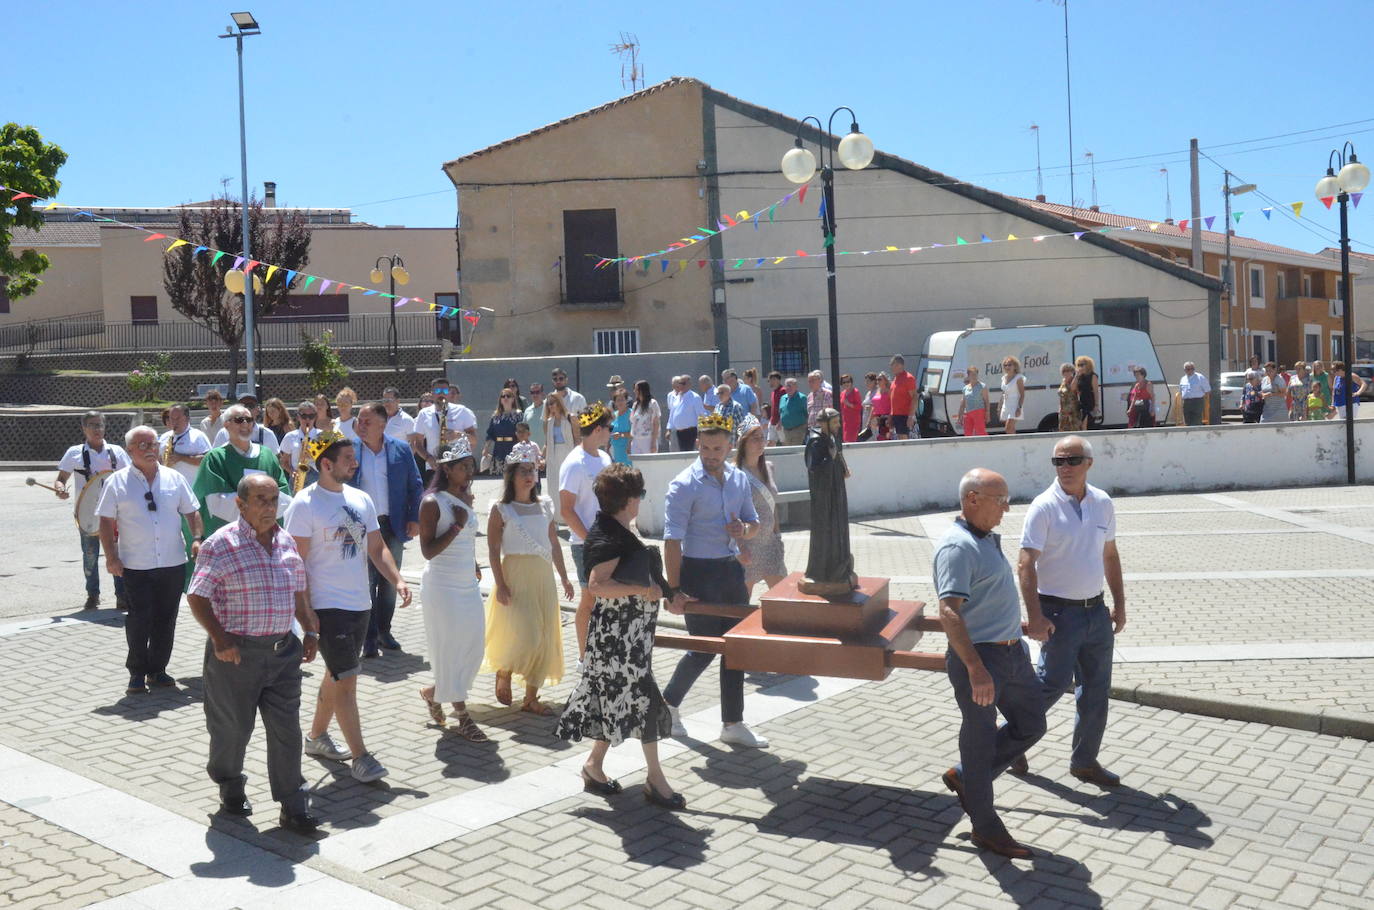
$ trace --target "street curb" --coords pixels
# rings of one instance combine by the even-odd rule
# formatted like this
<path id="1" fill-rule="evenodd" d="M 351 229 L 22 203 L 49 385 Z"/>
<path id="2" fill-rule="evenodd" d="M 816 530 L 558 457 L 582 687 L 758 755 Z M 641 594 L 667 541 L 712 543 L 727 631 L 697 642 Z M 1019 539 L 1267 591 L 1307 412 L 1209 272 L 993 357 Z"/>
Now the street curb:
<path id="1" fill-rule="evenodd" d="M 1331 709 L 1314 710 L 1279 704 L 1148 688 L 1144 686 L 1115 686 L 1111 688 L 1111 698 L 1151 707 L 1224 719 L 1265 724 L 1327 735 L 1374 741 L 1374 719 L 1354 715 Z"/>

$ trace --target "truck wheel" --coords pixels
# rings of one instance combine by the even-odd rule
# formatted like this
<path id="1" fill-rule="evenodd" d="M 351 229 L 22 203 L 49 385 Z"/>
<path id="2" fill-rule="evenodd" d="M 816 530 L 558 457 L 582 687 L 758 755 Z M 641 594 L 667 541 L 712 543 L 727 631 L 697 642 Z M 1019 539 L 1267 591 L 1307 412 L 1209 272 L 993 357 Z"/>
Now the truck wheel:
<path id="1" fill-rule="evenodd" d="M 1058 430 L 1058 414 L 1050 414 L 1042 418 L 1037 427 L 1037 432 L 1054 432 Z"/>

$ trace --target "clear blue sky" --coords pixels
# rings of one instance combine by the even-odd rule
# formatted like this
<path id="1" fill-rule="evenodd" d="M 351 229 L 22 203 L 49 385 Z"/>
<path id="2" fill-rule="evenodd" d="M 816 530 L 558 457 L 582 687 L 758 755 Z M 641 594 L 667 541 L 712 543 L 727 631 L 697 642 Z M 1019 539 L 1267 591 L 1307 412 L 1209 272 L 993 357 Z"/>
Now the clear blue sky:
<path id="1" fill-rule="evenodd" d="M 1046 193 L 1052 201 L 1068 201 L 1063 8 L 1048 0 L 759 4 L 702 0 L 692 3 L 502 3 L 243 0 L 264 30 L 246 42 L 250 185 L 276 180 L 282 206 L 354 206 L 358 218 L 379 224 L 452 225 L 456 201 L 440 163 L 622 95 L 619 60 L 608 50 L 621 30 L 637 34 L 649 84 L 676 75 L 697 77 L 728 93 L 797 117 L 849 104 L 879 148 L 1005 193 L 1035 194 L 1033 122 L 1040 124 Z M 1175 219 L 1188 216 L 1187 140 L 1196 136 L 1207 153 L 1278 202 L 1307 201 L 1302 226 L 1278 214 L 1265 223 L 1256 196 L 1237 197 L 1241 233 L 1310 251 L 1333 244 L 1337 218 L 1311 197 L 1330 150 L 1348 138 L 1374 163 L 1374 129 L 1367 1 L 1207 2 L 1169 7 L 1109 0 L 1070 0 L 1076 196 L 1091 201 L 1085 150 L 1097 158 L 1098 201 L 1107 211 L 1163 219 L 1166 195 L 1160 166 L 1168 166 Z M 205 199 L 228 177 L 238 194 L 238 128 L 233 41 L 218 39 L 236 3 L 142 1 L 117 8 L 105 1 L 47 0 L 27 5 L 8 33 L 11 64 L 3 117 L 34 125 L 69 153 L 60 201 L 84 205 L 163 205 Z M 1221 169 L 1203 161 L 1203 214 L 1221 213 Z M 1352 236 L 1373 241 L 1374 200 L 1352 214 Z"/>

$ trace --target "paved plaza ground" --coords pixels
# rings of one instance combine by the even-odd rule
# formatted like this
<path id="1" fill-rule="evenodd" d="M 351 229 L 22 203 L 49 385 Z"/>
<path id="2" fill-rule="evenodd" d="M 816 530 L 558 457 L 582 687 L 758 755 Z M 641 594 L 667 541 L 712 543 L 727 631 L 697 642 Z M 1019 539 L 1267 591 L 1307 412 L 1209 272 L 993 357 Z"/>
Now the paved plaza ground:
<path id="1" fill-rule="evenodd" d="M 261 730 L 249 749 L 250 796 L 258 810 L 247 822 L 214 817 L 217 792 L 204 775 L 206 740 L 200 699 L 203 634 L 183 610 L 172 667 L 179 689 L 125 697 L 122 620 L 112 608 L 83 614 L 78 545 L 68 506 L 24 485 L 22 474 L 0 474 L 0 490 L 15 509 L 0 531 L 0 883 L 0 905 L 21 908 L 83 907 L 551 907 L 1367 907 L 1374 888 L 1374 742 L 1295 729 L 1304 717 L 1374 718 L 1374 488 L 1359 487 L 1123 497 L 1116 500 L 1131 619 L 1118 644 L 1113 706 L 1103 759 L 1128 785 L 1106 793 L 1067 774 L 1072 705 L 1052 709 L 1049 735 L 1030 755 L 1032 776 L 998 780 L 997 803 L 1011 830 L 1038 850 L 1034 860 L 1015 863 L 980 853 L 968 843 L 968 822 L 938 776 L 957 756 L 958 713 L 943 674 L 898 670 L 881 682 L 749 674 L 745 717 L 773 742 L 762 752 L 721 745 L 715 671 L 707 671 L 683 705 L 691 739 L 663 745 L 666 774 L 688 799 L 688 811 L 670 815 L 646 805 L 636 791 L 643 769 L 636 743 L 614 751 L 608 767 L 628 788 L 610 801 L 582 793 L 577 771 L 587 747 L 554 739 L 554 722 L 495 705 L 490 674 L 479 677 L 472 713 L 494 740 L 478 746 L 429 725 L 417 688 L 430 680 L 418 607 L 397 613 L 403 653 L 367 662 L 359 697 L 369 744 L 392 772 L 381 784 L 357 784 L 340 764 L 305 759 L 325 828 L 317 840 L 281 832 L 266 787 Z M 932 544 L 953 516 L 945 512 L 855 520 L 854 550 L 862 574 L 892 577 L 897 597 L 929 600 Z M 1282 725 L 1169 710 L 1191 697 L 1247 718 L 1282 714 Z M 1025 503 L 1016 503 L 1002 526 L 1004 550 L 1013 558 Z M 787 533 L 789 565 L 805 565 L 806 534 Z M 665 681 L 679 654 L 659 650 L 654 673 Z M 421 558 L 414 544 L 406 552 L 405 575 L 418 581 Z M 547 695 L 559 704 L 576 682 L 571 673 Z M 307 667 L 306 703 L 320 681 L 317 664 Z M 942 637 L 928 634 L 918 648 L 943 651 Z"/>

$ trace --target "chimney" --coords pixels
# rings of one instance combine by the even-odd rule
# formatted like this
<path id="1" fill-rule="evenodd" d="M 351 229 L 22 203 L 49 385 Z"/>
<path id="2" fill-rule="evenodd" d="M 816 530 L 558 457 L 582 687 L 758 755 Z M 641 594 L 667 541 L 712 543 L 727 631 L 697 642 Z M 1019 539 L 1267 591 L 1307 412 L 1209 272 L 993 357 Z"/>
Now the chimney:
<path id="1" fill-rule="evenodd" d="M 276 183 L 272 181 L 264 181 L 264 199 L 263 204 L 265 208 L 276 208 Z"/>
<path id="2" fill-rule="evenodd" d="M 1175 223 L 1174 219 L 1170 218 L 1165 219 L 1164 223 L 1170 225 L 1174 225 Z"/>
<path id="3" fill-rule="evenodd" d="M 1035 198 L 1036 202 L 1042 203 L 1046 202 L 1046 197 L 1044 193 L 1038 194 Z"/>
<path id="4" fill-rule="evenodd" d="M 1100 209 L 1098 205 L 1094 204 L 1089 207 L 1089 210 L 1093 212 L 1100 212 Z"/>

